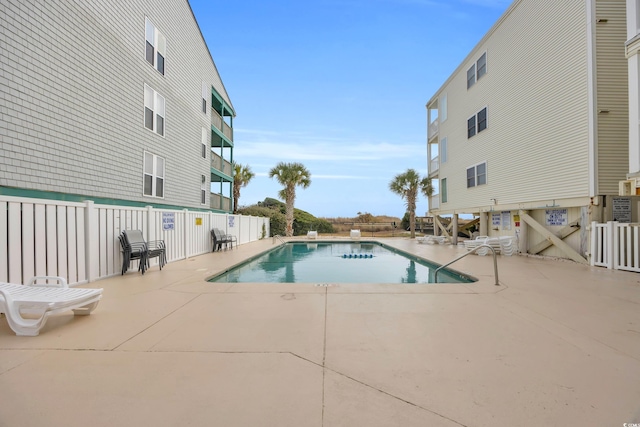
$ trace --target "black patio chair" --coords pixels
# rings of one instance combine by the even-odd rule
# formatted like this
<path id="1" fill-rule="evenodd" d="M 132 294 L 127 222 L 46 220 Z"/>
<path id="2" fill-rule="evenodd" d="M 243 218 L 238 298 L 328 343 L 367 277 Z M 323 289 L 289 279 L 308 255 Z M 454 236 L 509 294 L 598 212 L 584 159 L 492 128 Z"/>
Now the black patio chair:
<path id="1" fill-rule="evenodd" d="M 233 242 L 237 242 L 235 236 L 225 234 L 219 229 L 215 228 L 211 230 L 211 236 L 213 244 L 212 251 L 213 252 L 217 250 L 221 250 L 224 243 L 226 250 L 229 243 L 231 247 L 233 250 Z"/>
<path id="2" fill-rule="evenodd" d="M 149 260 L 153 258 L 158 258 L 158 260 L 160 271 L 166 263 L 166 246 L 163 240 L 145 241 L 140 230 L 124 230 L 122 234 L 127 243 L 133 248 L 140 248 L 144 251 L 142 264 L 142 273 L 148 269 L 150 265 Z"/>
<path id="3" fill-rule="evenodd" d="M 139 244 L 130 244 L 128 241 L 126 236 L 122 232 L 118 237 L 121 247 L 123 261 L 121 270 L 121 274 L 124 275 L 128 271 L 131 262 L 138 260 L 139 262 L 138 270 L 144 274 L 146 267 L 146 246 Z"/>

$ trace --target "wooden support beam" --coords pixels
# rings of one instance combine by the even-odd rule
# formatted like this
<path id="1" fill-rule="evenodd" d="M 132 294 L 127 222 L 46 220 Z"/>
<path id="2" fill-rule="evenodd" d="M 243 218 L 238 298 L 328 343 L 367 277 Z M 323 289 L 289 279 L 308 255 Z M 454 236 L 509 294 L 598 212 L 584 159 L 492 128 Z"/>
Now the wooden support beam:
<path id="1" fill-rule="evenodd" d="M 465 234 L 471 239 L 472 233 L 469 229 L 474 226 L 479 224 L 481 218 L 477 218 L 469 222 L 463 226 L 459 228 L 459 231 Z M 476 229 L 478 228 L 477 226 Z"/>
<path id="2" fill-rule="evenodd" d="M 563 240 L 567 237 L 580 229 L 579 221 L 577 220 L 562 228 L 555 236 Z M 543 240 L 543 241 L 535 245 L 529 249 L 529 253 L 534 254 L 538 254 L 553 245 L 549 240 Z"/>
<path id="3" fill-rule="evenodd" d="M 446 227 L 444 226 L 443 225 L 440 220 L 441 219 L 439 216 L 435 216 L 434 218 L 434 222 L 436 225 L 446 237 L 451 238 L 451 236 L 448 232 Z"/>
<path id="4" fill-rule="evenodd" d="M 579 263 L 588 264 L 588 261 L 561 239 L 557 237 L 534 219 L 523 211 L 518 212 L 522 220 L 539 233 L 568 256 L 571 259 Z"/>

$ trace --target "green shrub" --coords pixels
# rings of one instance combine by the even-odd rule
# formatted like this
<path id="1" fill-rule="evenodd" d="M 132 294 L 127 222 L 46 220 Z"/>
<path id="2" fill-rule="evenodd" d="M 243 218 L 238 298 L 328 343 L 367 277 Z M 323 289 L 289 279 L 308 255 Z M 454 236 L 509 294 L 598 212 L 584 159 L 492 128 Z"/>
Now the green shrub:
<path id="1" fill-rule="evenodd" d="M 286 222 L 285 215 L 277 210 L 262 206 L 254 205 L 237 210 L 238 214 L 270 218 L 270 227 L 271 235 L 284 235 Z"/>
<path id="2" fill-rule="evenodd" d="M 285 235 L 286 221 L 285 215 L 286 207 L 285 203 L 273 198 L 265 198 L 264 202 L 259 202 L 258 204 L 243 208 L 238 211 L 240 214 L 256 216 L 269 217 L 270 221 L 271 235 Z M 294 209 L 293 233 L 295 236 L 306 235 L 308 231 L 313 230 L 323 233 L 334 233 L 333 225 L 327 220 L 318 218 L 307 212 L 299 209 Z"/>
<path id="3" fill-rule="evenodd" d="M 401 226 L 402 230 L 408 230 L 410 227 L 410 213 L 408 212 L 406 212 L 403 217 L 401 221 Z"/>

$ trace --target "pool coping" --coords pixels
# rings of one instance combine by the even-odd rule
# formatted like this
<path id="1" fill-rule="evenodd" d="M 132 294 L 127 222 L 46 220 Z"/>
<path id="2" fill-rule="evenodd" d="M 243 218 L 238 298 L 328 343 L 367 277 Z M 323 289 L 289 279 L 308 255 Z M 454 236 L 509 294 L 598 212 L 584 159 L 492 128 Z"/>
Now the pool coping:
<path id="1" fill-rule="evenodd" d="M 349 238 L 343 239 L 302 239 L 294 237 L 279 243 L 277 245 L 256 254 L 242 261 L 240 261 L 206 278 L 207 282 L 216 277 L 225 274 L 241 265 L 249 263 L 258 258 L 284 245 L 289 244 L 310 244 L 327 243 L 332 244 L 337 243 L 341 244 L 346 243 L 367 243 L 376 244 L 390 251 L 398 253 L 409 259 L 420 261 L 424 263 L 440 267 L 443 265 L 431 260 L 385 243 L 384 241 L 376 238 L 366 239 L 368 238 L 356 239 Z M 469 282 L 440 282 L 416 283 L 406 284 L 408 286 L 455 285 L 471 285 L 476 283 L 480 280 L 473 275 L 458 270 L 447 266 L 444 270 L 473 281 Z M 363 283 L 337 282 L 333 283 L 300 282 L 294 284 L 321 286 L 328 287 L 338 287 L 346 285 L 363 285 Z M 399 286 L 405 284 L 399 283 L 378 282 L 371 285 L 380 285 Z M 239 282 L 242 283 L 262 283 L 260 282 Z M 261 284 L 272 284 L 270 281 Z M 209 282 L 212 283 L 226 283 L 224 282 Z"/>

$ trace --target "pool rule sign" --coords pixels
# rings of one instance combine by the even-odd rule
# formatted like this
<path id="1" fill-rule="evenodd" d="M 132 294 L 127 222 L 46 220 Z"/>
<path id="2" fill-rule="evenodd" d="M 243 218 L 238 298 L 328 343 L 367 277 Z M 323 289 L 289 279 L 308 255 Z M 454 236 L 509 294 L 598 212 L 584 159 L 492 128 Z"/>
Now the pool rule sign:
<path id="1" fill-rule="evenodd" d="M 545 219 L 546 225 L 551 226 L 566 226 L 568 223 L 568 209 L 549 209 L 545 211 Z"/>
<path id="2" fill-rule="evenodd" d="M 612 215 L 613 221 L 617 221 L 623 223 L 630 223 L 632 215 L 631 210 L 631 199 L 627 198 L 613 197 Z"/>
<path id="3" fill-rule="evenodd" d="M 162 218 L 163 230 L 174 230 L 175 228 L 175 213 L 171 212 L 163 212 L 162 214 Z"/>

